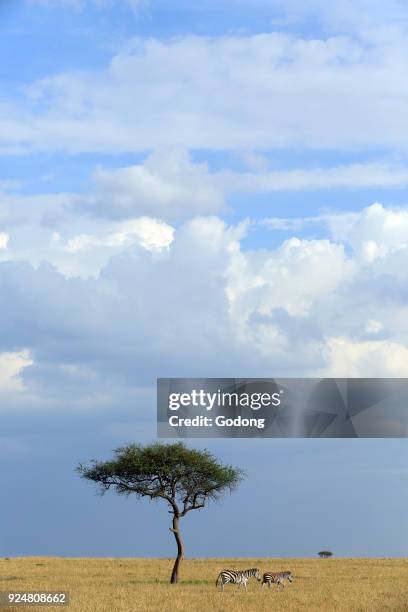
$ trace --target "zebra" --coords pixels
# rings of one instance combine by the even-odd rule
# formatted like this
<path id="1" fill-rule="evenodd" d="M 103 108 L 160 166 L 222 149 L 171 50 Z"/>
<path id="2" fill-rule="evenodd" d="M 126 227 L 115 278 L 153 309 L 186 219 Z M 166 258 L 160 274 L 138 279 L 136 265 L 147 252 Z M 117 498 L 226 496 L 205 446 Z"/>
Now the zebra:
<path id="1" fill-rule="evenodd" d="M 284 571 L 282 572 L 267 572 L 263 574 L 262 585 L 262 589 L 267 583 L 270 589 L 272 583 L 277 584 L 283 588 L 284 588 L 285 579 L 289 581 L 289 582 L 293 582 L 294 578 L 291 571 Z"/>
<path id="2" fill-rule="evenodd" d="M 224 590 L 224 586 L 229 583 L 238 585 L 238 589 L 240 589 L 241 585 L 244 585 L 246 591 L 247 589 L 247 583 L 251 577 L 255 577 L 259 581 L 261 581 L 261 574 L 259 568 L 247 569 L 249 570 L 240 571 L 224 570 L 220 572 L 216 581 L 216 588 L 220 583 L 222 591 Z"/>

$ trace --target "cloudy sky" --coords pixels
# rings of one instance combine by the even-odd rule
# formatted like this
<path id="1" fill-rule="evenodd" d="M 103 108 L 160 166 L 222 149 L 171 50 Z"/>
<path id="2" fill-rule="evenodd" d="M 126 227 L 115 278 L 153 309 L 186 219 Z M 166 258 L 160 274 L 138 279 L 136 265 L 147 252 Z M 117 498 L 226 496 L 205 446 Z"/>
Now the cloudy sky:
<path id="1" fill-rule="evenodd" d="M 0 82 L 0 477 L 4 499 L 0 509 L 0 550 L 7 554 L 120 555 L 167 556 L 174 551 L 163 508 L 107 496 L 102 500 L 72 472 L 78 461 L 108 457 L 112 448 L 132 440 L 151 441 L 155 436 L 155 381 L 158 376 L 232 377 L 236 376 L 408 376 L 408 84 L 408 10 L 403 0 L 335 0 L 252 0 L 42 0 L 0 0 Z M 404 440 L 267 440 L 255 442 L 230 440 L 205 443 L 214 453 L 248 470 L 248 481 L 221 507 L 212 507 L 186 520 L 189 555 L 310 555 L 325 547 L 341 555 L 404 555 L 408 538 L 405 511 L 408 500 L 408 449 Z M 274 519 L 280 527 L 265 538 L 258 524 Z M 139 533 L 142 518 L 148 526 Z"/>

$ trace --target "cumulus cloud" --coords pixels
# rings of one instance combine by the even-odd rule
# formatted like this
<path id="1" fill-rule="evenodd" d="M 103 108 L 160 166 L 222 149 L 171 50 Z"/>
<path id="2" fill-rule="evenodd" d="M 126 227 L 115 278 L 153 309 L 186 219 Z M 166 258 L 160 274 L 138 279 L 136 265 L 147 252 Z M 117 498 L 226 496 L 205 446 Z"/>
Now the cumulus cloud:
<path id="1" fill-rule="evenodd" d="M 283 243 L 277 250 L 266 253 L 246 253 L 241 256 L 245 262 L 244 277 L 241 266 L 237 266 L 228 290 L 231 303 L 236 311 L 247 312 L 246 319 L 255 310 L 262 315 L 271 315 L 275 309 L 283 309 L 292 317 L 306 317 L 313 302 L 336 289 L 345 277 L 350 275 L 352 265 L 346 259 L 343 246 L 324 240 L 303 240 L 292 238 Z"/>
<path id="2" fill-rule="evenodd" d="M 333 238 L 310 240 L 292 237 L 274 248 L 252 251 L 241 247 L 249 224 L 229 225 L 217 217 L 195 217 L 170 231 L 148 220 L 148 231 L 164 230 L 170 241 L 157 257 L 156 249 L 147 249 L 136 242 L 119 250 L 93 278 L 69 278 L 46 262 L 35 268 L 23 262 L 4 262 L 0 264 L 0 291 L 4 299 L 0 324 L 1 351 L 14 354 L 26 347 L 33 363 L 19 373 L 30 393 L 59 395 L 72 388 L 78 398 L 88 397 L 91 406 L 106 404 L 110 384 L 124 389 L 153 384 L 157 375 L 190 376 L 235 375 L 239 372 L 255 376 L 383 375 L 402 376 L 407 374 L 408 317 L 406 275 L 408 250 L 398 248 L 405 237 L 397 231 L 391 232 L 396 211 L 375 205 L 354 216 L 353 247 Z M 368 261 L 361 258 L 359 249 L 369 232 L 371 222 L 373 239 L 385 241 L 388 250 L 379 258 Z M 87 247 L 87 258 L 97 247 L 90 241 L 75 248 Z M 385 229 L 376 234 L 377 215 L 381 213 Z M 65 252 L 66 257 L 75 256 L 75 252 Z M 28 310 L 26 295 L 30 295 L 30 306 Z"/>
<path id="3" fill-rule="evenodd" d="M 363 259 L 369 263 L 373 262 L 376 258 L 382 258 L 396 251 L 405 251 L 408 247 L 408 211 L 405 209 L 388 210 L 378 203 L 377 203 L 365 209 L 352 226 L 348 239 L 353 248 L 358 252 Z"/>
<path id="4" fill-rule="evenodd" d="M 376 258 L 385 259 L 389 256 L 405 251 L 408 246 L 408 210 L 404 207 L 386 207 L 377 202 L 364 208 L 361 212 L 335 213 L 323 213 L 313 217 L 295 218 L 269 218 L 261 220 L 259 224 L 274 230 L 280 230 L 299 231 L 303 228 L 326 224 L 331 236 L 335 241 L 348 244 L 353 250 L 355 256 L 368 263 L 373 263 Z M 386 265 L 390 264 L 392 258 L 388 257 Z"/>
<path id="5" fill-rule="evenodd" d="M 69 239 L 63 249 L 70 253 L 76 253 L 82 251 L 88 251 L 98 248 L 117 248 L 121 249 L 135 243 L 150 251 L 159 252 L 169 247 L 173 239 L 174 229 L 164 222 L 148 217 L 141 217 L 118 224 L 117 231 L 108 233 L 104 236 L 99 236 L 88 234 L 79 234 Z M 60 243 L 53 233 L 54 243 Z"/>
<path id="6" fill-rule="evenodd" d="M 405 345 L 395 342 L 383 341 L 358 342 L 342 337 L 329 339 L 327 344 L 330 366 L 323 374 L 338 377 L 406 377 L 408 370 L 408 349 Z"/>
<path id="7" fill-rule="evenodd" d="M 24 351 L 6 352 L 0 352 L 0 393 L 15 391 L 21 391 L 23 387 L 22 381 L 20 376 L 24 368 L 25 368 L 33 363 L 30 357 L 29 351 L 23 350 Z"/>
<path id="8" fill-rule="evenodd" d="M 0 232 L 0 249 L 7 249 L 7 247 L 9 239 L 9 235 L 5 232 Z"/>
<path id="9" fill-rule="evenodd" d="M 217 186 L 213 176 L 208 170 L 207 163 L 193 163 L 185 149 L 172 149 L 155 152 L 149 155 L 142 164 L 134 165 L 112 170 L 100 168 L 96 171 L 94 178 L 97 194 L 84 202 L 85 207 L 97 214 L 115 218 L 127 218 L 139 215 L 146 215 L 168 219 L 177 219 L 194 216 L 196 214 L 210 214 L 221 211 L 225 206 L 223 190 Z"/>
<path id="10" fill-rule="evenodd" d="M 67 276 L 83 276 L 96 275 L 112 255 L 136 244 L 158 254 L 172 242 L 173 227 L 162 220 L 147 216 L 131 216 L 123 220 L 119 218 L 115 219 L 112 212 L 99 213 L 92 208 L 96 197 L 70 193 L 54 193 L 30 195 L 3 193 L 0 197 L 0 224 L 7 228 L 7 232 L 0 232 L 0 261 L 23 260 L 37 266 L 43 261 L 51 262 Z M 115 202 L 110 202 L 113 210 Z"/>
<path id="11" fill-rule="evenodd" d="M 378 321 L 374 319 L 370 319 L 367 323 L 365 329 L 368 334 L 378 334 L 383 328 L 382 324 Z"/>

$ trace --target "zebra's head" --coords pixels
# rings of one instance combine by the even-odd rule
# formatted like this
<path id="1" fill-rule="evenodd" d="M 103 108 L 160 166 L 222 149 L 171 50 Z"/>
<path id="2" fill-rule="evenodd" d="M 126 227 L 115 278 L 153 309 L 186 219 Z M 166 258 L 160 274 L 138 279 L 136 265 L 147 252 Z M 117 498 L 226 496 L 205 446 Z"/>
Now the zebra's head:
<path id="1" fill-rule="evenodd" d="M 261 581 L 261 573 L 259 569 L 255 569 L 254 577 L 259 581 Z"/>
<path id="2" fill-rule="evenodd" d="M 286 572 L 286 576 L 289 582 L 293 582 L 294 578 L 292 574 L 292 572 L 288 571 L 290 572 Z"/>

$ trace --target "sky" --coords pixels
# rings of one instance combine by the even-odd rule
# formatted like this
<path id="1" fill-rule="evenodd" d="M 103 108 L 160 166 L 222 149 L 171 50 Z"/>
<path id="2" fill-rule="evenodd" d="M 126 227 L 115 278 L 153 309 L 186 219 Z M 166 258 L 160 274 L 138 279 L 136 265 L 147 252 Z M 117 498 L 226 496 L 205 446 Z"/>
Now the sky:
<path id="1" fill-rule="evenodd" d="M 0 84 L 0 484 L 3 496 L 0 512 L 0 555 L 133 556 L 173 556 L 174 549 L 165 506 L 107 495 L 102 498 L 73 472 L 79 462 L 110 457 L 113 449 L 129 442 L 152 442 L 156 435 L 156 377 L 405 377 L 408 373 L 408 146 L 408 9 L 405 2 L 370 0 L 284 0 L 121 0 L 0 0 Z M 327 548 L 339 556 L 403 556 L 407 554 L 408 452 L 406 440 L 234 440 L 192 441 L 248 472 L 238 492 L 185 518 L 187 556 L 308 556 Z"/>

